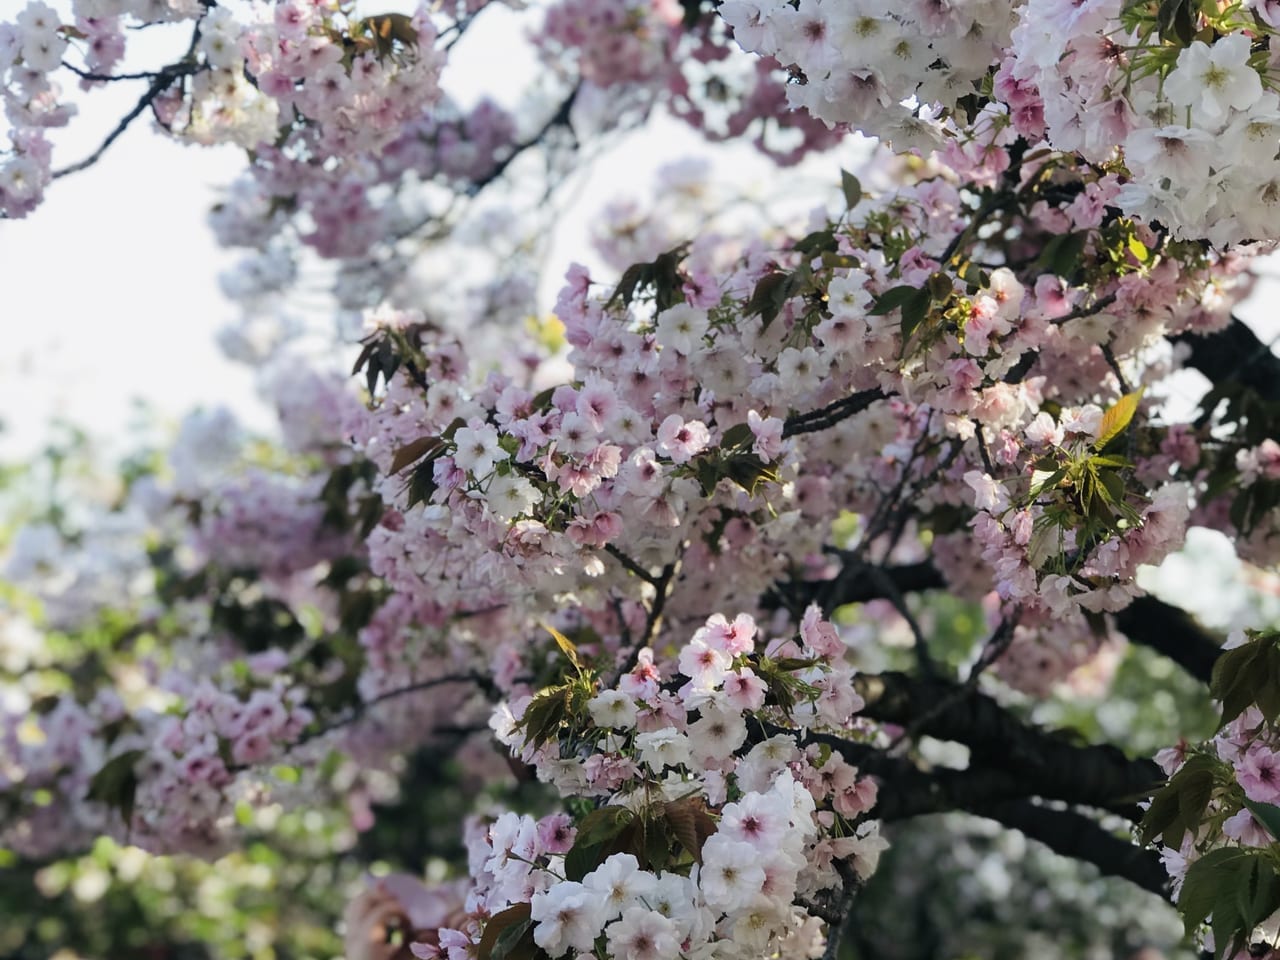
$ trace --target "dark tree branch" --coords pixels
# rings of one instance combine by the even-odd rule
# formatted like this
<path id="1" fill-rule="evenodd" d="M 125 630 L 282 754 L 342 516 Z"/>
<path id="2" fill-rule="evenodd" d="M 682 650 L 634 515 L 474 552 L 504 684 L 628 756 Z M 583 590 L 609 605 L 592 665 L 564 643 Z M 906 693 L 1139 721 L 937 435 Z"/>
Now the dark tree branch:
<path id="1" fill-rule="evenodd" d="M 507 156 L 496 164 L 488 174 L 467 187 L 467 194 L 474 197 L 490 184 L 501 178 L 513 161 L 524 152 L 541 143 L 552 130 L 562 126 L 572 131 L 570 120 L 573 105 L 581 88 L 580 84 L 575 86 L 538 131 L 527 139 L 515 145 Z"/>
<path id="2" fill-rule="evenodd" d="M 388 691 L 354 705 L 350 712 L 343 716 L 304 733 L 288 748 L 292 750 L 334 731 L 354 723 L 364 718 L 372 708 L 382 703 L 408 695 L 446 685 L 473 685 L 483 692 L 490 701 L 496 701 L 500 696 L 489 676 L 477 673 L 467 673 L 441 676 L 414 683 Z"/>
<path id="3" fill-rule="evenodd" d="M 1136 599 L 1128 607 L 1114 615 L 1116 626 L 1130 641 L 1150 648 L 1174 661 L 1190 675 L 1207 684 L 1211 678 L 1213 665 L 1220 653 L 1221 639 L 1201 626 L 1185 610 L 1154 597 L 1144 596 Z M 761 601 L 766 609 L 786 608 L 797 611 L 818 600 L 834 581 L 779 581 Z M 946 581 L 929 560 L 916 563 L 882 568 L 882 574 L 889 579 L 900 594 L 946 588 Z M 868 571 L 860 571 L 845 579 L 833 601 L 835 606 L 878 599 L 890 599 L 886 591 Z"/>
<path id="4" fill-rule="evenodd" d="M 818 432 L 829 428 L 869 408 L 873 403 L 886 397 L 883 391 L 878 388 L 872 388 L 838 400 L 818 410 L 790 416 L 785 420 L 782 434 L 784 438 L 806 433 Z"/>
<path id="5" fill-rule="evenodd" d="M 1269 344 L 1262 342 L 1250 327 L 1238 318 L 1234 317 L 1227 327 L 1220 331 L 1206 335 L 1183 333 L 1170 338 L 1175 343 L 1185 343 L 1192 349 L 1187 365 L 1199 371 L 1217 386 L 1233 381 L 1253 390 L 1266 400 L 1280 402 L 1280 359 L 1272 351 Z"/>
<path id="6" fill-rule="evenodd" d="M 1220 654 L 1221 640 L 1198 624 L 1190 614 L 1180 608 L 1149 596 L 1136 598 L 1128 607 L 1114 615 L 1117 628 L 1132 641 L 1155 650 L 1179 664 L 1187 673 L 1206 684 L 1210 681 L 1214 664 Z"/>
<path id="7" fill-rule="evenodd" d="M 609 555 L 615 558 L 624 569 L 651 585 L 657 587 L 660 581 L 658 577 L 652 574 L 633 559 L 612 544 L 606 543 L 603 548 Z"/>
<path id="8" fill-rule="evenodd" d="M 208 68 L 195 61 L 195 52 L 200 40 L 202 20 L 197 20 L 186 51 L 181 59 L 163 67 L 152 75 L 151 83 L 135 105 L 119 122 L 93 154 L 73 165 L 53 172 L 52 177 L 56 179 L 83 170 L 96 163 L 106 151 L 144 111 L 151 107 L 155 100 L 176 81 Z M 213 0 L 202 0 L 207 8 L 214 6 Z M 67 65 L 75 73 L 82 72 Z"/>
<path id="9" fill-rule="evenodd" d="M 681 558 L 665 564 L 660 575 L 647 579 L 655 587 L 655 596 L 648 610 L 644 627 L 638 639 L 633 642 L 628 640 L 629 646 L 621 660 L 617 674 L 610 683 L 611 687 L 616 685 L 620 679 L 637 665 L 642 650 L 651 644 L 660 630 L 665 606 L 673 591 L 680 574 Z M 619 615 L 620 623 L 623 618 Z"/>
<path id="10" fill-rule="evenodd" d="M 1062 325 L 1074 320 L 1095 315 L 1101 312 L 1116 302 L 1118 296 L 1114 293 L 1100 298 L 1085 306 L 1078 307 L 1066 314 L 1051 321 L 1056 325 Z"/>
<path id="11" fill-rule="evenodd" d="M 52 177 L 55 179 L 84 170 L 97 162 L 109 148 L 127 129 L 137 117 L 141 115 L 170 84 L 177 74 L 162 74 L 153 79 L 147 90 L 134 106 L 119 122 L 94 152 L 81 161 L 53 172 Z"/>
<path id="12" fill-rule="evenodd" d="M 1149 795 L 1165 778 L 1159 767 L 1151 760 L 1131 760 L 1113 745 L 1080 745 L 1025 723 L 985 694 L 944 681 L 917 679 L 897 672 L 855 676 L 854 688 L 866 703 L 860 715 L 879 721 L 918 729 L 918 733 L 964 744 L 970 748 L 971 768 L 962 774 L 995 778 L 982 786 L 999 798 L 1038 796 L 1105 808 L 1134 820 L 1141 818 L 1135 802 Z M 971 801 L 958 805 L 968 808 Z"/>
<path id="13" fill-rule="evenodd" d="M 1072 811 L 1051 809 L 1028 801 L 1006 801 L 969 811 L 1019 831 L 1029 838 L 1042 843 L 1058 854 L 1092 863 L 1105 875 L 1123 878 L 1146 890 L 1167 900 L 1171 898 L 1168 874 L 1155 850 L 1139 847 L 1107 830 L 1088 817 Z"/>
<path id="14" fill-rule="evenodd" d="M 783 607 L 790 609 L 801 609 L 818 600 L 833 581 L 800 580 L 775 583 L 761 604 L 768 610 Z M 890 580 L 898 593 L 904 594 L 942 588 L 947 585 L 940 572 L 927 560 L 913 564 L 901 565 L 881 568 L 881 573 Z M 880 581 L 866 568 L 852 573 L 846 580 L 835 601 L 835 606 L 887 598 Z"/>
<path id="15" fill-rule="evenodd" d="M 64 60 L 61 65 L 82 79 L 97 82 L 107 82 L 145 79 L 150 80 L 156 79 L 162 75 L 162 71 L 144 71 L 132 73 L 112 74 L 100 74 L 82 69 Z"/>
<path id="16" fill-rule="evenodd" d="M 880 791 L 871 815 L 887 823 L 951 811 L 965 811 L 1018 830 L 1064 855 L 1096 865 L 1102 873 L 1127 879 L 1144 889 L 1168 899 L 1168 879 L 1157 855 L 1107 831 L 1085 813 L 1048 807 L 1032 802 L 1033 797 L 1117 811 L 1131 819 L 1137 818 L 1136 796 L 1148 796 L 1162 778 L 1159 769 L 1148 761 L 1130 761 L 1112 747 L 1077 746 L 1016 720 L 995 703 L 977 694 L 930 725 L 951 725 L 941 736 L 971 744 L 970 768 L 923 770 L 907 757 L 891 755 L 881 748 L 825 733 L 806 732 L 800 741 L 824 744 L 863 773 L 877 777 Z M 905 719 L 905 711 L 917 709 L 938 684 L 916 684 L 901 675 L 888 674 L 873 678 L 882 693 L 862 714 Z M 795 736 L 797 732 L 771 724 L 762 724 L 754 740 L 779 734 Z M 1044 756 L 1026 754 L 1027 750 L 1040 751 Z"/>
<path id="17" fill-rule="evenodd" d="M 905 597 L 892 577 L 881 566 L 871 565 L 864 568 L 875 586 L 883 591 L 886 597 L 907 623 L 912 633 L 916 658 L 921 674 L 929 678 L 941 677 L 941 673 L 931 656 L 926 637 L 919 623 L 908 606 Z"/>

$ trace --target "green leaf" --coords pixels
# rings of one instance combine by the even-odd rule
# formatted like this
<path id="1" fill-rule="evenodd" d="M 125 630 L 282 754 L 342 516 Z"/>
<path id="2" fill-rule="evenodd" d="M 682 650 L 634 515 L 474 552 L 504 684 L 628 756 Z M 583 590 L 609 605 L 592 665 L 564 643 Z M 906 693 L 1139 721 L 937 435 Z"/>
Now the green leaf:
<path id="1" fill-rule="evenodd" d="M 1273 839 L 1280 840 L 1280 807 L 1251 800 L 1246 797 L 1243 802 L 1245 807 L 1250 811 L 1253 816 L 1271 835 Z"/>
<path id="2" fill-rule="evenodd" d="M 1162 836 L 1172 825 L 1177 818 L 1178 806 L 1176 793 L 1166 787 L 1159 791 L 1153 798 L 1140 823 L 1140 841 L 1143 846 L 1148 845 L 1158 836 Z"/>
<path id="3" fill-rule="evenodd" d="M 1242 876 L 1234 876 L 1220 887 L 1214 900 L 1210 922 L 1215 942 L 1215 957 L 1225 957 L 1237 953 L 1242 937 L 1243 920 L 1239 913 L 1239 887 L 1246 882 Z M 1244 870 L 1249 866 L 1245 863 Z"/>
<path id="4" fill-rule="evenodd" d="M 503 929 L 496 939 L 490 954 L 490 960 L 531 960 L 539 951 L 533 937 L 533 921 L 528 917 Z"/>
<path id="5" fill-rule="evenodd" d="M 1146 263 L 1150 255 L 1150 251 L 1134 234 L 1130 234 L 1127 242 L 1128 252 L 1140 263 Z"/>
<path id="6" fill-rule="evenodd" d="M 1219 762 L 1206 755 L 1198 755 L 1189 758 L 1167 784 L 1155 793 L 1140 826 L 1140 839 L 1143 844 L 1148 844 L 1159 835 L 1165 846 L 1177 849 L 1186 833 L 1197 831 L 1212 793 Z"/>
<path id="7" fill-rule="evenodd" d="M 636 854 L 642 868 L 653 872 L 664 872 L 668 869 L 671 856 L 671 840 L 668 834 L 666 821 L 663 816 L 656 819 L 644 818 L 640 824 L 641 841 L 640 851 Z"/>
<path id="8" fill-rule="evenodd" d="M 873 316 L 885 315 L 894 310 L 902 307 L 913 298 L 918 296 L 921 291 L 917 288 L 907 285 L 901 285 L 890 289 L 875 299 L 875 306 L 868 312 Z"/>
<path id="9" fill-rule="evenodd" d="M 592 811 L 585 816 L 578 826 L 575 844 L 596 845 L 615 838 L 629 824 L 636 818 L 635 812 L 623 806 L 610 805 Z"/>
<path id="10" fill-rule="evenodd" d="M 1196 833 L 1211 799 L 1214 785 L 1213 773 L 1208 770 L 1193 770 L 1177 783 L 1178 795 L 1178 812 L 1179 820 L 1186 828 L 1185 832 Z M 1173 844 L 1175 848 L 1180 844 Z"/>
<path id="11" fill-rule="evenodd" d="M 1125 430 L 1137 411 L 1145 388 L 1141 388 L 1135 392 L 1124 395 L 1105 411 L 1102 418 L 1099 435 L 1093 445 L 1095 450 L 1100 451 L 1112 440 Z"/>
<path id="12" fill-rule="evenodd" d="M 560 650 L 569 660 L 580 675 L 583 671 L 583 665 L 575 645 L 563 634 L 546 622 L 540 622 L 541 626 L 551 634 Z"/>
<path id="13" fill-rule="evenodd" d="M 857 205 L 862 197 L 862 187 L 857 177 L 842 168 L 841 175 L 841 185 L 847 209 L 852 209 Z"/>
<path id="14" fill-rule="evenodd" d="M 926 289 L 915 291 L 915 295 L 901 306 L 901 330 L 904 352 L 908 341 L 916 330 L 925 320 L 932 302 L 930 292 Z"/>
<path id="15" fill-rule="evenodd" d="M 949 299 L 954 291 L 954 287 L 952 279 L 946 273 L 936 272 L 929 277 L 926 286 L 932 301 L 943 302 Z"/>
<path id="16" fill-rule="evenodd" d="M 419 503 L 424 503 L 429 501 L 437 488 L 434 473 L 434 467 L 430 464 L 425 464 L 412 471 L 403 489 L 406 495 L 407 507 L 411 508 Z"/>
<path id="17" fill-rule="evenodd" d="M 726 477 L 753 496 L 761 483 L 776 483 L 780 481 L 780 477 L 775 468 L 753 453 L 747 452 L 726 457 L 720 467 L 719 475 Z"/>
<path id="18" fill-rule="evenodd" d="M 716 824 L 707 811 L 704 803 L 699 799 L 691 797 L 685 799 L 667 802 L 664 806 L 664 813 L 670 832 L 696 863 L 702 864 L 702 849 L 706 841 L 716 830 Z"/>
<path id="19" fill-rule="evenodd" d="M 1275 723 L 1280 717 L 1280 648 L 1267 644 L 1264 656 L 1257 662 L 1252 673 L 1252 693 L 1253 699 L 1267 723 Z"/>
<path id="20" fill-rule="evenodd" d="M 1046 243 L 1039 258 L 1038 262 L 1046 271 L 1065 278 L 1071 277 L 1078 269 L 1088 237 L 1087 232 L 1081 231 L 1055 236 Z"/>
<path id="21" fill-rule="evenodd" d="M 1177 42 L 1184 46 L 1189 46 L 1195 37 L 1196 0 L 1162 0 L 1157 10 L 1156 21 L 1159 35 L 1162 40 L 1169 42 Z"/>
<path id="22" fill-rule="evenodd" d="M 1243 924 L 1242 930 L 1246 935 L 1280 907 L 1280 882 L 1270 861 L 1264 856 L 1256 856 L 1251 858 L 1248 870 L 1243 872 L 1243 881 L 1238 885 L 1236 907 Z"/>
<path id="23" fill-rule="evenodd" d="M 712 496 L 722 475 L 721 464 L 714 456 L 704 456 L 697 458 L 694 462 L 695 475 L 703 496 L 708 498 Z"/>
<path id="24" fill-rule="evenodd" d="M 495 955 L 495 949 L 500 938 L 509 930 L 516 928 L 521 929 L 520 937 L 531 927 L 531 905 L 527 903 L 519 903 L 490 917 L 485 924 L 478 948 L 478 960 L 501 960 L 501 955 Z M 510 952 L 511 946 L 507 946 L 506 951 Z"/>
<path id="25" fill-rule="evenodd" d="M 740 423 L 730 427 L 723 432 L 719 446 L 722 451 L 732 450 L 738 448 L 749 448 L 754 445 L 754 434 L 748 423 Z"/>
<path id="26" fill-rule="evenodd" d="M 1100 486 L 1100 492 L 1105 492 L 1104 498 L 1109 505 L 1121 504 L 1124 500 L 1125 486 L 1123 480 L 1115 471 L 1104 470 L 1096 473 Z"/>
<path id="27" fill-rule="evenodd" d="M 1249 852 L 1239 847 L 1221 847 L 1210 851 L 1190 864 L 1176 905 L 1182 915 L 1187 933 L 1192 934 L 1214 910 L 1221 890 L 1228 886 L 1234 887 L 1238 872 Z"/>
<path id="28" fill-rule="evenodd" d="M 1257 662 L 1264 652 L 1262 644 L 1255 640 L 1220 654 L 1214 664 L 1210 685 L 1210 696 L 1222 702 L 1222 715 L 1219 730 L 1240 715 L 1254 700 L 1258 678 Z"/>
<path id="29" fill-rule="evenodd" d="M 833 227 L 822 230 L 811 232 L 793 245 L 793 249 L 810 257 L 817 256 L 824 253 L 834 253 L 838 248 L 838 242 L 835 237 Z"/>
<path id="30" fill-rule="evenodd" d="M 747 316 L 760 316 L 764 330 L 777 318 L 790 295 L 790 274 L 775 270 L 765 274 L 758 280 L 751 297 L 746 303 L 744 311 Z"/>
<path id="31" fill-rule="evenodd" d="M 1060 468 L 1055 470 L 1033 470 L 1029 495 L 1033 499 L 1037 497 L 1046 489 L 1056 487 L 1067 474 L 1066 468 Z"/>
<path id="32" fill-rule="evenodd" d="M 616 806 L 607 806 L 587 814 L 580 823 L 574 845 L 565 856 L 564 872 L 567 879 L 579 881 L 614 852 L 626 852 L 636 844 L 639 834 L 637 827 L 637 815 L 627 808 Z"/>
<path id="33" fill-rule="evenodd" d="M 684 244 L 660 254 L 651 262 L 632 265 L 624 272 L 606 306 L 612 308 L 619 300 L 627 307 L 633 302 L 639 289 L 653 287 L 657 309 L 663 311 L 684 300 L 682 291 L 683 279 L 680 274 L 680 265 L 688 250 L 688 244 Z"/>
<path id="34" fill-rule="evenodd" d="M 1265 674 L 1265 679 L 1259 682 L 1257 701 L 1265 720 L 1273 725 L 1280 721 L 1280 704 L 1275 703 L 1280 696 L 1280 647 L 1271 644 L 1266 655 L 1268 669 Z"/>
<path id="35" fill-rule="evenodd" d="M 1108 455 L 1096 455 L 1090 458 L 1091 462 L 1096 466 L 1117 469 L 1126 469 L 1132 467 L 1132 463 L 1125 458 L 1118 455 L 1110 454 Z"/>
<path id="36" fill-rule="evenodd" d="M 422 458 L 443 448 L 443 443 L 440 438 L 433 436 L 423 436 L 397 449 L 393 457 L 389 470 L 390 475 L 394 475 Z"/>
<path id="37" fill-rule="evenodd" d="M 121 753 L 107 761 L 91 779 L 86 796 L 119 811 L 127 832 L 130 828 L 136 799 L 136 792 L 139 781 L 134 767 L 145 752 L 139 748 Z"/>
<path id="38" fill-rule="evenodd" d="M 540 746 L 557 734 L 559 728 L 568 715 L 569 699 L 569 691 L 567 683 L 541 690 L 527 706 L 519 725 L 525 734 L 525 743 Z"/>
<path id="39" fill-rule="evenodd" d="M 399 13 L 387 13 L 366 18 L 362 24 L 372 36 L 379 55 L 383 57 L 390 55 L 394 50 L 395 43 L 398 42 L 404 46 L 417 48 L 418 42 L 418 33 L 409 16 Z"/>

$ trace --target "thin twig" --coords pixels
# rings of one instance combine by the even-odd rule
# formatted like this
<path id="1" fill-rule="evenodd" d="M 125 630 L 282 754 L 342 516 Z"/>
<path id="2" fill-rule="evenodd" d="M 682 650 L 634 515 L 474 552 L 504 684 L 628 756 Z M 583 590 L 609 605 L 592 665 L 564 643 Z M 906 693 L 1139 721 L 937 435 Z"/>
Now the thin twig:
<path id="1" fill-rule="evenodd" d="M 154 80 L 163 75 L 164 71 L 143 71 L 132 73 L 110 74 L 101 74 L 82 69 L 64 60 L 61 65 L 82 79 L 97 82 L 107 82 L 125 80 Z"/>
<path id="2" fill-rule="evenodd" d="M 1008 648 L 1013 638 L 1015 629 L 1020 613 L 1020 609 L 1015 609 L 1012 615 L 1003 619 L 985 645 L 982 653 L 965 680 L 964 687 L 971 690 L 975 687 L 982 673 L 994 663 Z"/>
<path id="3" fill-rule="evenodd" d="M 1117 378 L 1122 393 L 1127 394 L 1132 391 L 1127 381 L 1111 346 L 1109 343 L 1104 343 L 1099 347 L 1104 358 Z"/>
<path id="4" fill-rule="evenodd" d="M 972 421 L 975 428 L 975 435 L 981 459 L 985 470 L 988 476 L 994 477 L 995 471 L 985 440 L 983 429 L 983 425 L 976 419 Z"/>
<path id="5" fill-rule="evenodd" d="M 181 61 L 166 66 L 154 74 L 146 91 L 130 111 L 124 116 L 96 150 L 84 160 L 53 172 L 52 177 L 56 179 L 83 170 L 96 163 L 113 143 L 125 132 L 132 122 L 153 104 L 155 100 L 177 80 L 208 68 L 196 63 L 192 58 L 200 36 L 200 27 L 197 21 L 187 53 Z M 71 66 L 73 72 L 80 72 Z"/>
<path id="6" fill-rule="evenodd" d="M 655 576 L 615 546 L 611 544 L 606 543 L 603 548 L 606 553 L 613 557 L 630 573 L 638 577 L 656 588 L 661 580 L 661 576 Z"/>
<path id="7" fill-rule="evenodd" d="M 931 708 L 903 729 L 901 733 L 891 741 L 885 749 L 885 753 L 891 753 L 904 742 L 915 739 L 922 729 L 962 700 L 976 688 L 979 678 L 1007 649 L 1013 638 L 1019 611 L 1015 610 L 1012 616 L 1004 617 L 984 646 L 983 651 L 964 681 L 949 695 L 942 698 Z"/>
<path id="8" fill-rule="evenodd" d="M 610 686 L 616 686 L 618 681 L 638 664 L 640 652 L 652 643 L 661 627 L 661 620 L 666 603 L 673 590 L 674 584 L 678 577 L 681 562 L 678 558 L 664 566 L 662 573 L 656 578 L 654 599 L 648 611 L 644 628 L 639 638 L 630 648 L 620 667 L 619 671 Z"/>
<path id="9" fill-rule="evenodd" d="M 932 659 L 924 633 L 901 592 L 881 566 L 871 564 L 867 569 L 869 577 L 884 594 L 897 612 L 906 620 L 914 639 L 916 657 L 921 674 L 929 678 L 938 678 L 939 672 L 936 664 Z"/>
<path id="10" fill-rule="evenodd" d="M 1087 306 L 1076 308 L 1067 314 L 1052 321 L 1055 325 L 1060 326 L 1071 321 L 1094 315 L 1099 313 L 1116 302 L 1118 294 L 1112 293 L 1097 300 Z"/>
<path id="11" fill-rule="evenodd" d="M 336 720 L 303 734 L 289 749 L 294 749 L 333 731 L 349 725 L 363 718 L 371 708 L 385 702 L 410 694 L 449 684 L 474 683 L 492 698 L 496 691 L 490 678 L 477 673 L 467 673 L 433 678 L 415 683 L 380 694 L 355 706 L 350 714 L 342 719 Z"/>

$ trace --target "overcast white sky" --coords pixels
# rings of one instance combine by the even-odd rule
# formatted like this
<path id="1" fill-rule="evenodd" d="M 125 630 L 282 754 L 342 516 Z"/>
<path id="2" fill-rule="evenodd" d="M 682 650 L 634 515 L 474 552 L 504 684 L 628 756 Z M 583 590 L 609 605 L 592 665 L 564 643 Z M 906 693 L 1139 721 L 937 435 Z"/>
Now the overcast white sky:
<path id="1" fill-rule="evenodd" d="M 267 423 L 253 396 L 250 373 L 223 358 L 212 342 L 217 329 L 234 318 L 236 309 L 219 293 L 217 277 L 237 256 L 216 246 L 204 221 L 205 212 L 246 161 L 237 148 L 187 148 L 158 134 L 144 116 L 90 169 L 55 182 L 44 204 L 25 221 L 0 221 L 0 287 L 6 296 L 0 314 L 0 421 L 0 460 L 13 458 L 38 446 L 52 417 L 65 417 L 127 450 L 133 400 L 139 396 L 171 417 L 198 405 L 225 404 L 261 427 Z M 501 8 L 484 13 L 485 33 L 477 29 L 456 50 L 446 76 L 453 94 L 468 103 L 486 89 L 510 107 L 519 102 L 520 84 L 511 79 L 538 69 L 520 35 L 520 18 Z M 610 184 L 624 183 L 641 195 L 653 168 L 688 151 L 709 152 L 675 123 L 633 140 L 594 178 L 560 232 L 549 260 L 554 274 L 583 254 L 585 216 L 609 198 Z M 86 157 L 144 89 L 140 82 L 112 84 L 81 99 L 83 113 L 57 134 L 55 167 Z M 1280 283 L 1266 282 L 1244 313 L 1262 329 L 1280 330 Z M 131 67 L 151 66 L 181 37 L 150 30 L 132 37 Z M 739 156 L 732 164 L 762 180 L 768 175 L 759 160 Z M 412 0 L 380 0 L 378 10 L 412 6 Z M 503 84 L 494 86 L 493 62 L 504 63 Z M 18 1 L 0 0 L 1 15 Z"/>
<path id="2" fill-rule="evenodd" d="M 65 418 L 127 451 L 134 399 L 139 397 L 174 418 L 194 406 L 225 404 L 260 428 L 270 425 L 253 395 L 250 373 L 225 359 L 214 346 L 215 331 L 236 317 L 236 308 L 221 296 L 216 279 L 238 256 L 217 247 L 203 219 L 219 189 L 245 167 L 244 155 L 235 148 L 184 147 L 157 132 L 146 115 L 138 119 L 94 167 L 54 182 L 43 205 L 25 220 L 0 222 L 0 286 L 6 294 L 0 324 L 4 337 L 0 355 L 0 461 L 21 456 L 40 446 L 52 417 Z M 487 11 L 453 52 L 445 80 L 452 96 L 466 105 L 486 92 L 510 108 L 518 105 L 522 92 L 518 77 L 532 77 L 538 66 L 521 34 L 528 20 L 498 6 Z M 691 152 L 713 152 L 683 126 L 669 122 L 641 136 L 603 163 L 560 228 L 547 263 L 553 275 L 584 256 L 586 215 L 607 201 L 619 182 L 641 197 L 653 171 L 662 163 Z M 145 88 L 143 82 L 115 83 L 80 96 L 81 114 L 55 136 L 55 169 L 89 155 Z M 162 30 L 133 34 L 126 69 L 153 68 L 183 36 L 179 26 L 166 39 Z M 757 156 L 737 157 L 734 174 L 767 183 L 767 167 Z M 413 7 L 412 0 L 379 0 L 378 11 Z M 831 163 L 830 183 L 837 183 L 836 164 Z M 494 62 L 503 63 L 501 77 L 495 77 Z M 0 18 L 12 1 L 0 0 Z"/>

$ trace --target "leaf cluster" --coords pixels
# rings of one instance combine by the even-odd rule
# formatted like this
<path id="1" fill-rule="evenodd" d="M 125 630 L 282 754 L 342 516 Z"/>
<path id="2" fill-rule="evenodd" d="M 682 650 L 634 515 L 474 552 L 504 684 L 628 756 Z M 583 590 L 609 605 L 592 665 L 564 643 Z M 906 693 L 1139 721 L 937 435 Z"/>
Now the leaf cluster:
<path id="1" fill-rule="evenodd" d="M 1130 461 L 1115 450 L 1119 440 L 1129 427 L 1139 407 L 1142 394 L 1140 390 L 1123 396 L 1104 412 L 1097 439 L 1087 447 L 1057 451 L 1034 462 L 1028 495 L 1031 502 L 1041 501 L 1045 509 L 1036 522 L 1038 538 L 1045 538 L 1055 528 L 1060 531 L 1075 530 L 1081 547 L 1132 528 L 1141 523 L 1141 515 L 1129 501 L 1126 479 L 1133 466 Z M 1078 555 L 1082 558 L 1088 549 L 1082 549 Z"/>
<path id="2" fill-rule="evenodd" d="M 1186 834 L 1198 835 L 1216 788 L 1225 786 L 1231 782 L 1230 772 L 1222 761 L 1208 754 L 1198 754 L 1189 758 L 1184 764 L 1154 796 L 1140 826 L 1140 839 L 1143 844 L 1149 844 L 1158 836 L 1164 845 L 1173 849 L 1179 849 Z"/>
<path id="3" fill-rule="evenodd" d="M 1256 705 L 1268 725 L 1274 726 L 1280 717 L 1280 633 L 1273 631 L 1250 631 L 1248 641 L 1242 645 L 1222 653 L 1214 664 L 1210 688 L 1211 696 L 1222 703 L 1222 717 L 1220 727 L 1226 726 L 1252 705 Z"/>
<path id="4" fill-rule="evenodd" d="M 379 376 L 386 386 L 403 365 L 415 382 L 426 390 L 427 385 L 425 374 L 428 364 L 425 356 L 418 346 L 425 334 L 438 329 L 434 324 L 419 322 L 406 325 L 402 328 L 382 327 L 371 333 L 362 340 L 362 348 L 353 365 L 352 377 L 364 370 L 367 389 L 371 400 L 375 397 Z"/>
<path id="5" fill-rule="evenodd" d="M 689 249 L 689 244 L 685 243 L 660 254 L 651 262 L 633 264 L 624 272 L 606 305 L 610 309 L 620 303 L 625 307 L 629 307 L 642 290 L 652 289 L 655 306 L 660 312 L 684 301 L 683 286 L 685 279 L 679 268 Z"/>
<path id="6" fill-rule="evenodd" d="M 761 483 L 780 483 L 776 463 L 767 463 L 752 451 L 754 436 L 748 424 L 736 424 L 726 430 L 718 447 L 699 456 L 691 464 L 694 478 L 698 481 L 703 496 L 710 497 L 721 480 L 727 479 L 754 497 Z"/>
<path id="7" fill-rule="evenodd" d="M 1214 936 L 1214 958 L 1234 955 L 1245 948 L 1254 929 L 1280 907 L 1280 878 L 1273 850 L 1230 846 L 1212 849 L 1189 866 L 1177 904 L 1189 935 L 1208 919 Z"/>
<path id="8" fill-rule="evenodd" d="M 579 881 L 615 853 L 628 853 L 636 857 L 641 869 L 657 872 L 688 867 L 694 863 L 701 863 L 703 846 L 716 829 L 715 821 L 701 797 L 688 797 L 675 800 L 647 805 L 640 812 L 614 805 L 602 807 L 587 814 L 580 823 L 574 845 L 565 856 L 565 877 L 570 880 Z"/>

